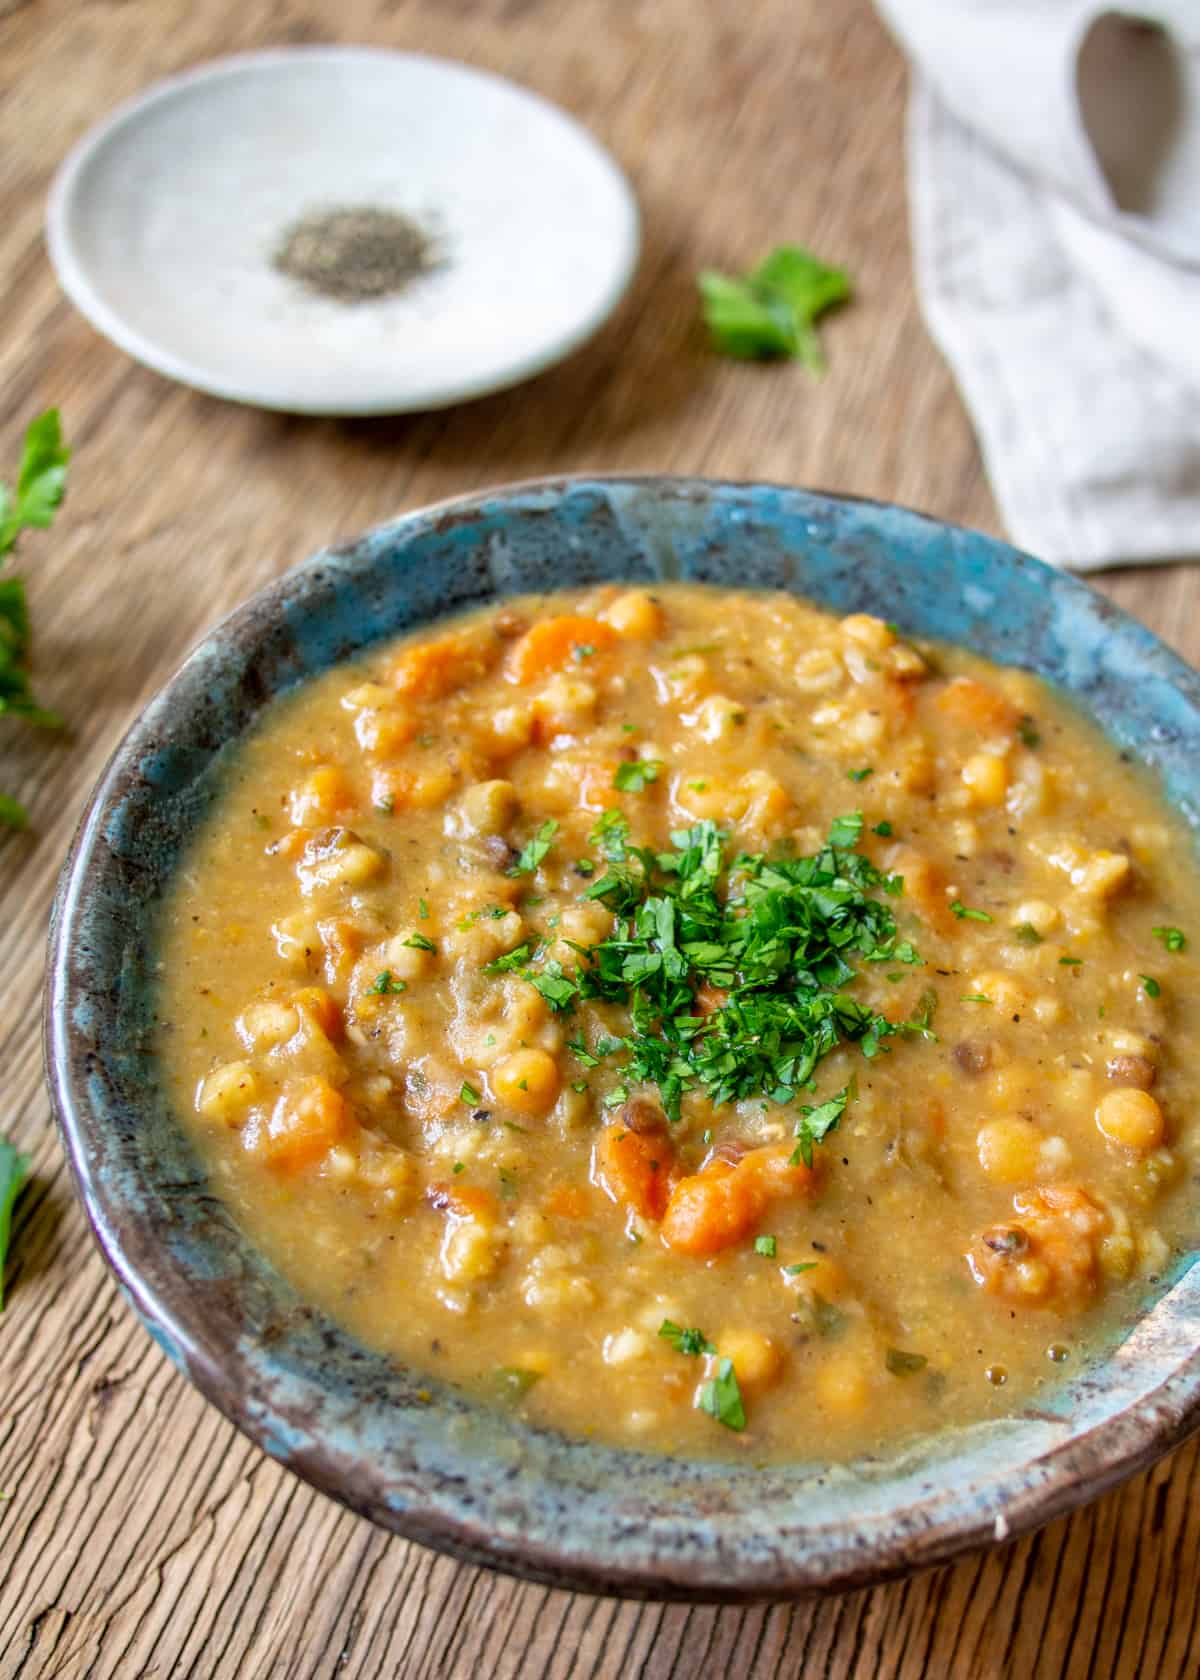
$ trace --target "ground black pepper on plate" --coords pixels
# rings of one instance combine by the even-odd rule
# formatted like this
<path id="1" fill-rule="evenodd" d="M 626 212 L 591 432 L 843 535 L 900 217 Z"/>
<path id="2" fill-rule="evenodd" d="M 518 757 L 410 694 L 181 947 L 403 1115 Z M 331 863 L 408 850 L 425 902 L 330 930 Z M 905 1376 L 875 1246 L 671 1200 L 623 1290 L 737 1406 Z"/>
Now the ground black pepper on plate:
<path id="1" fill-rule="evenodd" d="M 323 209 L 305 214 L 286 231 L 272 259 L 274 267 L 310 290 L 343 303 L 367 302 L 398 294 L 433 267 L 435 260 L 431 239 L 415 221 L 397 212 L 367 206 Z"/>

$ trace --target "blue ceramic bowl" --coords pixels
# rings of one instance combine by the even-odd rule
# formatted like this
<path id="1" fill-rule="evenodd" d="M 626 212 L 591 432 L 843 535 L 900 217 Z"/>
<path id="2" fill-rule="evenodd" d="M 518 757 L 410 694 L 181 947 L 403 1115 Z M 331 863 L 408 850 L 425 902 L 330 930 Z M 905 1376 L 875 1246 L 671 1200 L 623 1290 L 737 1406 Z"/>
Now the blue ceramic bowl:
<path id="1" fill-rule="evenodd" d="M 662 1459 L 567 1438 L 497 1413 L 368 1349 L 303 1301 L 249 1244 L 215 1195 L 168 1101 L 150 1045 L 155 1008 L 155 927 L 163 891 L 219 786 L 226 759 L 272 696 L 379 639 L 502 594 L 605 580 L 688 579 L 795 590 L 841 612 L 866 610 L 1044 674 L 1071 692 L 1111 735 L 1160 771 L 1169 798 L 1195 826 L 1200 805 L 1200 679 L 1143 629 L 1086 587 L 995 541 L 895 508 L 782 488 L 656 478 L 537 481 L 410 515 L 303 563 L 212 632 L 124 738 L 89 805 L 64 873 L 53 920 L 46 1026 L 51 1092 L 79 1191 L 104 1254 L 151 1333 L 202 1391 L 257 1443 L 315 1485 L 386 1527 L 459 1556 L 550 1583 L 632 1595 L 724 1600 L 788 1596 L 865 1584 L 1025 1530 L 1099 1493 L 1179 1442 L 1200 1420 L 1200 1289 L 1189 1259 L 1147 1296 L 1146 1309 L 1102 1358 L 1028 1413 L 933 1438 L 906 1452 L 830 1470 L 813 1440 L 811 1462 L 763 1471 Z"/>

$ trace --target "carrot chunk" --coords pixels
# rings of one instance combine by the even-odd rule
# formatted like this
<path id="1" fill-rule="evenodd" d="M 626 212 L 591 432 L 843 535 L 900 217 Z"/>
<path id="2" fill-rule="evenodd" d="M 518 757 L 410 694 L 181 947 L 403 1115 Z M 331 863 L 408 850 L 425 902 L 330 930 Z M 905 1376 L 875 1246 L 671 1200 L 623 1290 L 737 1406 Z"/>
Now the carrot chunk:
<path id="1" fill-rule="evenodd" d="M 277 1102 L 260 1137 L 259 1147 L 268 1164 L 280 1171 L 296 1171 L 315 1163 L 348 1134 L 352 1118 L 347 1102 L 329 1081 L 319 1076 L 288 1082 Z"/>
<path id="2" fill-rule="evenodd" d="M 616 646 L 619 638 L 612 626 L 599 619 L 579 615 L 567 614 L 540 621 L 532 626 L 514 645 L 507 660 L 505 674 L 510 682 L 524 685 Z"/>
<path id="3" fill-rule="evenodd" d="M 697 1173 L 681 1179 L 672 1190 L 662 1221 L 662 1239 L 675 1251 L 700 1257 L 716 1253 L 750 1236 L 772 1201 L 811 1193 L 816 1184 L 816 1173 L 799 1162 L 792 1164 L 790 1144 L 768 1146 L 751 1151 L 734 1164 L 716 1155 Z"/>
<path id="4" fill-rule="evenodd" d="M 957 676 L 937 696 L 937 705 L 951 721 L 966 729 L 985 734 L 1009 732 L 1015 727 L 1019 716 L 1017 708 L 998 690 L 973 678 Z"/>
<path id="5" fill-rule="evenodd" d="M 606 1127 L 595 1144 L 593 1163 L 593 1179 L 613 1202 L 630 1208 L 644 1218 L 661 1219 L 670 1196 L 674 1165 L 673 1149 L 664 1131 L 636 1132 L 621 1122 Z"/>
<path id="6" fill-rule="evenodd" d="M 430 641 L 413 644 L 402 649 L 388 672 L 388 679 L 396 691 L 416 699 L 439 699 L 484 675 L 498 655 L 498 645 L 478 629 L 452 633 Z"/>

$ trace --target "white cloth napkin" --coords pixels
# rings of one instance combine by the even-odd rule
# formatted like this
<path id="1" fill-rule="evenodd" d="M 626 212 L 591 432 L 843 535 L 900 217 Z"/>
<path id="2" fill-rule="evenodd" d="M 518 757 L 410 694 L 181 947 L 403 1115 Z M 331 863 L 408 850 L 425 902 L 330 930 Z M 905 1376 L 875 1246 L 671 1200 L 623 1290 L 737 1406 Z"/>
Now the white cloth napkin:
<path id="1" fill-rule="evenodd" d="M 909 118 L 910 191 L 918 289 L 930 329 L 952 366 L 978 432 L 991 482 L 1014 542 L 1049 561 L 1077 569 L 1200 556 L 1200 0 L 1157 0 L 1132 17 L 1086 0 L 877 0 L 915 67 Z"/>

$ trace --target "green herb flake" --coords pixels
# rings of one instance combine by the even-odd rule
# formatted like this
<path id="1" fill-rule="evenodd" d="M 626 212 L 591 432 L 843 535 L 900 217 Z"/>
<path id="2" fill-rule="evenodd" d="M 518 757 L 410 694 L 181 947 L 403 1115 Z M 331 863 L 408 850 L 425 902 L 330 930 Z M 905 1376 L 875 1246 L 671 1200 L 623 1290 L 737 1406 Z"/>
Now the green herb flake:
<path id="1" fill-rule="evenodd" d="M 7 1140 L 0 1137 L 0 1310 L 3 1310 L 3 1277 L 10 1236 L 13 1208 L 29 1176 L 31 1157 L 19 1151 Z"/>
<path id="2" fill-rule="evenodd" d="M 888 1347 L 885 1357 L 886 1368 L 893 1376 L 904 1377 L 916 1374 L 924 1370 L 928 1363 L 927 1356 Z"/>
<path id="3" fill-rule="evenodd" d="M 815 324 L 822 314 L 850 299 L 851 285 L 845 270 L 827 266 L 801 246 L 783 245 L 776 247 L 756 269 L 740 278 L 707 269 L 698 276 L 704 318 L 717 351 L 739 359 L 786 357 L 800 360 L 812 373 L 820 374 L 825 368 Z"/>
<path id="4" fill-rule="evenodd" d="M 847 772 L 848 779 L 855 783 L 861 783 L 874 774 L 874 767 L 869 766 L 858 769 L 852 769 Z"/>
<path id="5" fill-rule="evenodd" d="M 512 1170 L 506 1167 L 499 1167 L 498 1172 L 501 1197 L 506 1200 L 514 1199 L 517 1194 L 518 1186 L 517 1176 Z"/>
<path id="6" fill-rule="evenodd" d="M 981 994 L 968 994 L 962 995 L 960 1001 L 967 1003 L 991 1004 L 993 1000 L 986 995 Z"/>
<path id="7" fill-rule="evenodd" d="M 460 1175 L 466 1170 L 465 1165 L 462 1161 L 456 1161 L 453 1165 L 452 1170 L 452 1174 L 456 1176 Z"/>
<path id="8" fill-rule="evenodd" d="M 586 1080 L 580 1080 L 571 1082 L 571 1089 L 578 1094 L 583 1094 L 587 1092 L 589 1088 Z"/>
<path id="9" fill-rule="evenodd" d="M 367 990 L 369 994 L 380 995 L 388 995 L 402 993 L 407 989 L 405 981 L 393 975 L 389 969 L 380 972 Z"/>
<path id="10" fill-rule="evenodd" d="M 468 1082 L 464 1081 L 461 1086 L 459 1095 L 461 1101 L 470 1107 L 476 1107 L 481 1101 L 481 1093 Z"/>
<path id="11" fill-rule="evenodd" d="M 1025 746 L 1031 750 L 1036 749 L 1040 744 L 1040 734 L 1033 719 L 1028 716 L 1023 716 L 1018 722 L 1016 727 L 1018 735 Z"/>
<path id="12" fill-rule="evenodd" d="M 560 826 L 555 819 L 548 819 L 539 828 L 534 836 L 520 852 L 516 861 L 506 872 L 511 877 L 535 872 L 549 851 Z"/>
<path id="13" fill-rule="evenodd" d="M 540 1379 L 541 1373 L 519 1367 L 499 1367 L 495 1372 L 495 1385 L 499 1400 L 511 1403 L 519 1402 Z"/>
<path id="14" fill-rule="evenodd" d="M 1025 922 L 1014 925 L 1013 934 L 1018 943 L 1033 946 L 1043 942 L 1043 937 L 1032 924 Z"/>
<path id="15" fill-rule="evenodd" d="M 698 1356 L 704 1354 L 716 1354 L 717 1350 L 700 1329 L 694 1328 L 683 1328 L 669 1319 L 664 1319 L 658 1331 L 658 1337 L 668 1341 L 678 1352 L 691 1356 Z"/>
<path id="16" fill-rule="evenodd" d="M 574 658 L 580 662 L 589 659 L 595 655 L 596 649 L 594 645 L 581 643 L 574 646 L 572 650 Z"/>
<path id="17" fill-rule="evenodd" d="M 739 1432 L 746 1427 L 746 1415 L 743 1401 L 732 1361 L 723 1357 L 719 1362 L 716 1375 L 701 1386 L 696 1403 L 698 1408 L 729 1429 Z"/>
<path id="18" fill-rule="evenodd" d="M 848 1085 L 827 1102 L 817 1106 L 804 1105 L 795 1126 L 795 1135 L 799 1141 L 789 1160 L 789 1164 L 794 1166 L 802 1160 L 807 1168 L 813 1166 L 813 1145 L 822 1142 L 828 1133 L 836 1128 L 853 1094 L 852 1086 Z"/>
<path id="19" fill-rule="evenodd" d="M 892 823 L 886 819 L 873 826 L 872 832 L 878 836 L 884 838 L 891 838 L 894 832 Z"/>
<path id="20" fill-rule="evenodd" d="M 523 942 L 511 951 L 494 959 L 482 967 L 485 974 L 500 974 L 523 969 L 533 955 L 533 945 L 528 942 Z"/>
<path id="21" fill-rule="evenodd" d="M 1157 999 L 1161 994 L 1161 987 L 1159 983 L 1154 977 L 1146 975 L 1139 975 L 1146 995 L 1153 999 Z"/>
<path id="22" fill-rule="evenodd" d="M 688 790 L 702 792 L 707 790 L 708 784 L 706 780 L 695 780 L 687 783 Z"/>
<path id="23" fill-rule="evenodd" d="M 828 843 L 830 847 L 841 850 L 849 850 L 857 846 L 863 826 L 863 817 L 861 812 L 851 812 L 835 818 L 830 828 Z"/>
<path id="24" fill-rule="evenodd" d="M 419 918 L 423 920 L 429 918 L 430 912 L 428 902 L 423 898 L 418 899 L 418 910 Z"/>
<path id="25" fill-rule="evenodd" d="M 817 1268 L 818 1262 L 801 1262 L 787 1265 L 783 1267 L 784 1273 L 789 1276 L 796 1276 Z"/>
<path id="26" fill-rule="evenodd" d="M 1152 927 L 1152 935 L 1161 941 L 1168 952 L 1179 953 L 1185 950 L 1187 945 L 1187 938 L 1180 929 L 1170 926 Z"/>
<path id="27" fill-rule="evenodd" d="M 436 954 L 437 948 L 435 942 L 419 932 L 412 932 L 403 942 L 404 947 L 411 948 Z"/>
<path id="28" fill-rule="evenodd" d="M 1068 955 L 1064 955 L 1058 959 L 1060 966 L 1069 966 L 1073 967 L 1082 965 L 1082 959 Z"/>
<path id="29" fill-rule="evenodd" d="M 618 768 L 614 776 L 613 785 L 616 790 L 623 792 L 642 792 L 649 785 L 657 781 L 664 766 L 661 761 L 640 759 L 623 763 Z"/>
<path id="30" fill-rule="evenodd" d="M 950 909 L 957 919 L 967 919 L 984 923 L 991 923 L 995 920 L 992 915 L 982 910 L 965 906 L 958 900 L 951 902 Z"/>
<path id="31" fill-rule="evenodd" d="M 769 1258 L 775 1258 L 777 1251 L 777 1241 L 774 1235 L 763 1235 L 756 1238 L 754 1244 L 754 1250 L 756 1254 Z"/>

